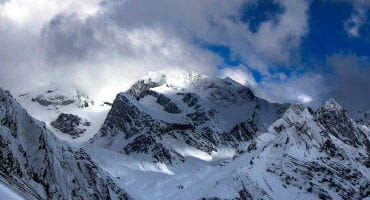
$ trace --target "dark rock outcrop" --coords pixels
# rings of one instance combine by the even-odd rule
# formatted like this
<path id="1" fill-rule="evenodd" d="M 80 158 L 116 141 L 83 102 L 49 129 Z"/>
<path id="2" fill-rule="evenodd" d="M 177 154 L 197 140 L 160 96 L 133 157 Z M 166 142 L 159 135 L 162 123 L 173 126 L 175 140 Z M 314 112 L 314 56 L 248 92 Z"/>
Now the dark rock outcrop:
<path id="1" fill-rule="evenodd" d="M 36 101 L 38 103 L 43 106 L 56 105 L 63 105 L 63 106 L 71 104 L 75 102 L 75 101 L 64 96 L 60 95 L 53 96 L 48 98 L 42 95 L 38 95 L 37 97 L 33 98 L 32 97 L 32 101 Z"/>
<path id="2" fill-rule="evenodd" d="M 324 106 L 319 109 L 316 113 L 317 119 L 325 128 L 327 130 L 333 135 L 345 143 L 351 145 L 355 147 L 360 146 L 364 146 L 370 154 L 370 143 L 366 135 L 348 115 L 346 110 L 338 104 L 335 100 L 331 99 L 326 102 Z"/>
<path id="3" fill-rule="evenodd" d="M 59 114 L 58 118 L 52 122 L 51 121 L 51 125 L 55 128 L 59 130 L 63 133 L 70 135 L 74 138 L 78 137 L 86 131 L 86 127 L 89 126 L 90 126 L 90 122 L 83 120 L 79 117 L 75 115 L 71 114 L 68 114 L 63 113 Z"/>

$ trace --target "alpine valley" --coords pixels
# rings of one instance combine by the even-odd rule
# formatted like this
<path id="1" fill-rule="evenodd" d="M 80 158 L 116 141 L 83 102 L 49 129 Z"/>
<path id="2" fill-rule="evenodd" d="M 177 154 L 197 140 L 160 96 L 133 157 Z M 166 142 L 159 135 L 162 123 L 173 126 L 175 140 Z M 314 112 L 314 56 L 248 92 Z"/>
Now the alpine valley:
<path id="1" fill-rule="evenodd" d="M 6 199 L 113 199 L 138 200 L 285 200 L 319 200 L 357 200 L 370 199 L 370 122 L 368 116 L 353 120 L 343 107 L 331 99 L 316 110 L 302 104 L 277 104 L 257 97 L 252 90 L 229 78 L 222 79 L 209 77 L 185 69 L 166 72 L 154 72 L 133 84 L 129 90 L 117 94 L 113 102 L 105 101 L 100 102 L 75 89 L 69 89 L 57 84 L 31 89 L 25 93 L 11 95 L 9 91 L 0 90 L 0 193 L 7 195 Z"/>

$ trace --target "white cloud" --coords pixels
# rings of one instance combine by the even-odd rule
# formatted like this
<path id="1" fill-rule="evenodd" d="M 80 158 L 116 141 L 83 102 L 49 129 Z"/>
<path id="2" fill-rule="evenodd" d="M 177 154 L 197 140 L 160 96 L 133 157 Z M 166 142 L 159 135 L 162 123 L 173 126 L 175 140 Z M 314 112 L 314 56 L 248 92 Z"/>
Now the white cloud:
<path id="1" fill-rule="evenodd" d="M 369 6 L 364 6 L 361 4 L 355 4 L 354 10 L 351 15 L 349 19 L 347 20 L 346 21 L 344 25 L 348 35 L 352 37 L 359 37 L 360 35 L 359 31 L 360 29 L 360 28 L 366 20 L 367 17 L 366 14 L 368 7 Z"/>
<path id="2" fill-rule="evenodd" d="M 303 103 L 308 103 L 312 101 L 312 98 L 309 96 L 305 94 L 301 94 L 303 95 L 300 95 L 296 98 L 299 100 Z"/>
<path id="3" fill-rule="evenodd" d="M 113 97 L 119 92 L 126 89 L 133 81 L 138 79 L 149 71 L 161 70 L 163 69 L 185 67 L 199 72 L 211 74 L 220 60 L 218 56 L 197 46 L 183 40 L 159 27 L 146 26 L 126 28 L 120 27 L 108 21 L 108 16 L 98 14 L 102 11 L 93 10 L 98 1 L 87 1 L 83 3 L 71 3 L 67 5 L 51 1 L 35 1 L 39 8 L 35 8 L 29 3 L 24 3 L 20 0 L 12 0 L 0 5 L 4 12 L 0 21 L 0 41 L 2 45 L 0 52 L 0 86 L 18 93 L 40 84 L 46 84 L 52 82 L 58 82 L 76 87 L 85 91 L 91 95 Z M 50 5 L 50 9 L 46 15 L 41 18 L 37 18 L 33 14 L 40 12 L 40 8 L 47 9 Z M 18 6 L 21 6 L 25 14 L 17 16 Z"/>
<path id="4" fill-rule="evenodd" d="M 121 90 L 147 72 L 169 68 L 185 67 L 203 73 L 216 75 L 216 66 L 222 62 L 218 55 L 201 47 L 198 40 L 215 45 L 224 45 L 229 47 L 253 68 L 265 73 L 271 62 L 287 62 L 292 56 L 293 50 L 299 47 L 301 39 L 307 32 L 307 1 L 301 0 L 278 1 L 286 10 L 275 19 L 263 22 L 256 33 L 251 32 L 246 25 L 238 20 L 241 7 L 250 0 L 220 1 L 206 0 L 202 1 L 196 0 L 183 1 L 177 0 L 131 0 L 121 1 L 83 0 L 79 1 L 71 0 L 62 1 L 52 0 L 10 0 L 0 4 L 0 39 L 2 46 L 0 50 L 0 83 L 2 87 L 17 90 L 46 82 L 57 81 L 83 87 L 86 91 L 98 93 L 107 91 L 111 94 Z M 251 87 L 256 87 L 256 83 L 247 68 L 240 66 L 223 72 Z M 15 84 L 14 79 L 20 80 Z"/>
<path id="5" fill-rule="evenodd" d="M 292 74 L 290 78 L 288 79 L 278 81 L 266 79 L 260 84 L 263 90 L 259 90 L 259 96 L 267 99 L 273 102 L 281 102 L 279 103 L 288 102 L 297 102 L 309 104 L 316 106 L 321 104 L 323 92 L 327 90 L 323 85 L 323 78 L 320 74 L 305 73 L 307 74 L 300 75 Z"/>
<path id="6" fill-rule="evenodd" d="M 361 27 L 367 19 L 366 13 L 370 8 L 370 1 L 368 0 L 332 0 L 330 1 L 337 2 L 347 2 L 352 4 L 353 8 L 352 12 L 350 16 L 344 23 L 344 28 L 348 35 L 348 36 L 353 37 L 360 37 L 360 32 L 359 32 Z"/>
<path id="7" fill-rule="evenodd" d="M 261 26 L 258 32 L 254 34 L 250 33 L 250 39 L 253 45 L 256 50 L 257 55 L 264 55 L 264 58 L 272 60 L 281 61 L 287 63 L 292 59 L 292 52 L 295 48 L 299 47 L 302 37 L 308 32 L 308 16 L 307 12 L 309 5 L 308 1 L 287 0 L 279 1 L 285 9 L 284 13 L 280 15 L 277 23 L 272 20 L 267 21 L 261 24 Z"/>
<path id="8" fill-rule="evenodd" d="M 132 1 L 129 0 L 124 2 L 116 1 L 110 1 L 105 5 L 104 10 L 108 12 L 111 19 L 122 27 L 130 29 L 131 27 L 143 26 L 149 27 L 156 26 L 178 37 L 187 42 L 194 42 L 194 40 L 200 40 L 215 45 L 222 45 L 230 47 L 235 54 L 241 55 L 244 61 L 254 68 L 265 72 L 271 62 L 289 62 L 294 54 L 294 50 L 299 47 L 302 38 L 308 32 L 308 28 L 307 24 L 308 18 L 307 12 L 309 5 L 308 1 L 302 0 L 276 0 L 284 9 L 283 13 L 279 14 L 276 19 L 272 19 L 262 22 L 259 30 L 255 33 L 248 29 L 248 25 L 240 21 L 241 9 L 244 5 L 257 1 L 253 0 L 220 1 L 206 0 L 201 1 L 195 0 L 182 1 L 178 0 L 152 0 Z"/>
<path id="9" fill-rule="evenodd" d="M 251 71 L 246 67 L 241 65 L 236 67 L 230 68 L 225 68 L 220 70 L 220 75 L 219 76 L 223 78 L 228 77 L 252 89 L 257 96 L 268 100 L 272 102 L 277 102 L 281 103 L 290 102 L 297 102 L 301 103 L 308 104 L 315 100 L 318 100 L 321 93 L 320 91 L 317 91 L 315 86 L 321 85 L 322 79 L 320 75 L 316 75 L 312 74 L 304 76 L 299 76 L 295 75 L 290 79 L 283 73 L 278 73 L 271 77 L 271 79 L 266 79 L 261 82 L 261 87 L 255 80 Z"/>
<path id="10" fill-rule="evenodd" d="M 9 0 L 0 5 L 0 19 L 11 20 L 16 25 L 30 29 L 33 31 L 38 31 L 56 15 L 61 13 L 68 14 L 75 14 L 82 19 L 84 19 L 89 16 L 95 15 L 99 9 L 99 3 L 103 0 L 81 0 L 77 1 L 73 0 L 65 0 L 61 1 L 57 0 L 36 0 L 32 1 L 26 0 Z"/>
<path id="11" fill-rule="evenodd" d="M 220 70 L 220 75 L 218 75 L 222 78 L 224 78 L 228 77 L 240 83 L 241 84 L 251 88 L 252 89 L 257 89 L 258 85 L 255 80 L 253 76 L 253 75 L 248 68 L 242 65 L 239 66 L 230 68 L 225 68 Z"/>

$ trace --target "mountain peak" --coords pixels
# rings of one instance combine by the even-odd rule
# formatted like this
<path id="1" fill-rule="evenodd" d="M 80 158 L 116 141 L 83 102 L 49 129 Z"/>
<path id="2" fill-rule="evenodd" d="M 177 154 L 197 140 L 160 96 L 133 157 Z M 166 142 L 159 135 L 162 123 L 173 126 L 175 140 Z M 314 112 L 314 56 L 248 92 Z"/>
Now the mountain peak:
<path id="1" fill-rule="evenodd" d="M 252 101 L 255 97 L 252 91 L 248 88 L 229 78 L 224 79 L 208 77 L 207 75 L 203 75 L 189 70 L 173 70 L 167 71 L 151 72 L 146 76 L 133 84 L 127 93 L 132 96 L 137 100 L 140 100 L 149 95 L 157 98 L 160 94 L 170 97 L 185 95 L 188 93 L 195 93 L 200 96 L 201 99 L 211 104 L 219 106 L 228 106 L 236 104 L 242 104 L 248 101 Z"/>
<path id="2" fill-rule="evenodd" d="M 324 108 L 332 110 L 342 110 L 343 108 L 342 106 L 337 103 L 334 99 L 330 99 L 326 101 L 324 105 Z"/>
<path id="3" fill-rule="evenodd" d="M 307 106 L 303 105 L 304 104 L 295 103 L 291 105 L 290 106 L 287 111 L 291 110 L 292 111 L 293 111 L 298 115 L 302 113 Z"/>
<path id="4" fill-rule="evenodd" d="M 174 70 L 166 71 L 165 70 L 154 72 L 149 72 L 144 78 L 143 76 L 144 83 L 158 83 L 159 85 L 166 84 L 173 87 L 182 88 L 189 86 L 190 84 L 198 81 L 202 79 L 207 78 L 207 76 L 201 74 L 190 70 L 188 69 L 176 69 L 178 70 Z"/>

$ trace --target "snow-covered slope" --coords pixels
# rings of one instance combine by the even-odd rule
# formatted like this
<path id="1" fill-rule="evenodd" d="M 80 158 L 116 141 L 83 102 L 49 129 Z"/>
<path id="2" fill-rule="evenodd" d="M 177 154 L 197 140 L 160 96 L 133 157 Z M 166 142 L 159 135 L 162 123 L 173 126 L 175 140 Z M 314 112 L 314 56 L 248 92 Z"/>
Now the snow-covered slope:
<path id="1" fill-rule="evenodd" d="M 124 190 L 117 186 L 113 180 L 91 160 L 89 155 L 84 150 L 72 146 L 56 138 L 54 134 L 46 129 L 45 123 L 36 120 L 29 116 L 26 112 L 7 91 L 3 91 L 0 87 L 0 172 L 1 182 L 6 184 L 22 195 L 27 199 L 128 199 L 132 199 Z"/>
<path id="2" fill-rule="evenodd" d="M 22 106 L 29 112 L 31 116 L 46 123 L 46 127 L 54 132 L 56 136 L 60 139 L 75 143 L 83 143 L 96 134 L 103 122 L 110 108 L 109 102 L 99 102 L 92 99 L 85 95 L 77 89 L 54 83 L 53 84 L 37 87 L 16 96 L 16 98 Z"/>
<path id="3" fill-rule="evenodd" d="M 326 104 L 315 112 L 311 109 L 305 106 L 297 104 L 292 105 L 281 118 L 271 125 L 268 132 L 260 136 L 261 141 L 266 140 L 267 144 L 256 145 L 262 150 L 241 170 L 255 180 L 269 195 L 272 199 L 361 199 L 369 195 L 370 189 L 369 181 L 370 175 L 368 167 L 369 153 L 369 141 L 365 136 L 369 134 L 369 130 L 363 130 L 362 127 L 354 123 L 347 115 L 344 109 L 339 106 L 334 100 L 329 100 Z M 341 131 L 351 129 L 351 137 L 359 143 L 349 142 L 347 136 L 348 132 Z"/>
<path id="4" fill-rule="evenodd" d="M 2 194 L 2 198 L 8 200 L 23 200 L 25 199 L 14 191 L 8 186 L 2 183 L 0 183 L 0 194 Z"/>

